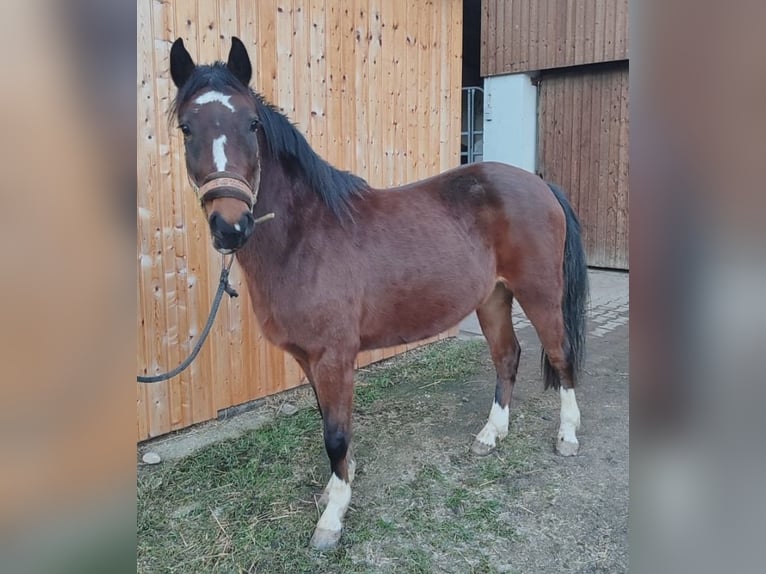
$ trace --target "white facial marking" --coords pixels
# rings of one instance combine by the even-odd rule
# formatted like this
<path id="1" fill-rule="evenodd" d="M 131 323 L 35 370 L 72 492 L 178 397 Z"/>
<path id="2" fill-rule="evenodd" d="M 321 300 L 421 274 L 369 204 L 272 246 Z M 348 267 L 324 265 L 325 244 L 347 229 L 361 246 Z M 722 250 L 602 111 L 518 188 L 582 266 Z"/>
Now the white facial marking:
<path id="1" fill-rule="evenodd" d="M 351 494 L 351 488 L 349 484 L 333 474 L 325 490 L 328 494 L 328 504 L 317 524 L 317 529 L 321 529 L 338 532 L 342 529 L 342 521 L 350 502 Z"/>
<path id="2" fill-rule="evenodd" d="M 236 111 L 234 107 L 230 102 L 231 97 L 230 95 L 226 95 L 216 91 L 209 91 L 199 96 L 194 102 L 201 105 L 216 102 L 217 102 L 225 106 L 232 112 Z"/>
<path id="3" fill-rule="evenodd" d="M 494 447 L 496 443 L 496 439 L 503 439 L 508 434 L 509 420 L 509 406 L 501 407 L 497 402 L 493 402 L 488 421 L 476 437 L 481 443 Z"/>
<path id="4" fill-rule="evenodd" d="M 213 140 L 212 148 L 213 158 L 217 171 L 225 171 L 227 163 L 227 158 L 224 149 L 227 139 L 224 134 Z"/>
<path id="5" fill-rule="evenodd" d="M 236 231 L 241 231 L 241 225 L 240 227 L 239 223 L 235 223 L 233 226 Z"/>
<path id="6" fill-rule="evenodd" d="M 578 442 L 575 432 L 580 426 L 580 412 L 576 400 L 574 389 L 565 389 L 561 386 L 560 391 L 561 404 L 560 417 L 559 441 L 563 439 L 566 442 L 577 444 Z"/>

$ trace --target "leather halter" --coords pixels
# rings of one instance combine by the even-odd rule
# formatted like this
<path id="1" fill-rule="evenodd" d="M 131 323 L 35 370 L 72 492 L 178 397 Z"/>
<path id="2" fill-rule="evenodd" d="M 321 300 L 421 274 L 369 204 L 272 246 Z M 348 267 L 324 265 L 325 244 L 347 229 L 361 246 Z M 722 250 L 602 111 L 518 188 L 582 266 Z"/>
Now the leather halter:
<path id="1" fill-rule="evenodd" d="M 237 174 L 225 171 L 214 172 L 207 176 L 204 183 L 199 189 L 199 195 L 202 206 L 207 202 L 219 198 L 227 197 L 237 199 L 245 203 L 252 212 L 257 196 L 257 189 L 254 190 L 246 180 Z"/>
<path id="2" fill-rule="evenodd" d="M 252 213 L 256 202 L 260 186 L 261 169 L 259 156 L 255 172 L 254 181 L 252 185 L 243 177 L 233 172 L 223 171 L 217 171 L 210 174 L 205 178 L 202 186 L 198 188 L 189 174 L 189 180 L 197 195 L 202 206 L 208 201 L 225 197 L 237 199 L 245 203 Z"/>

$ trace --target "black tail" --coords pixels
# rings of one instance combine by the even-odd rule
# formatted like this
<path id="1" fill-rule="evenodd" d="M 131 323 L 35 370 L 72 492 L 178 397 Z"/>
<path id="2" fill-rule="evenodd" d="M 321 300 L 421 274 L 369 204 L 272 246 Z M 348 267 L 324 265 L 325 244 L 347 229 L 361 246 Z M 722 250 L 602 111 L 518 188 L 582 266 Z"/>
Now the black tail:
<path id="1" fill-rule="evenodd" d="M 585 354 L 585 342 L 586 312 L 588 300 L 588 284 L 587 265 L 581 239 L 580 224 L 572 208 L 561 189 L 556 185 L 547 183 L 563 208 L 566 218 L 566 233 L 563 265 L 564 287 L 562 299 L 562 311 L 568 345 L 567 350 L 568 360 L 572 369 L 572 380 L 574 384 L 583 365 Z M 558 374 L 549 362 L 544 350 L 541 359 L 545 388 L 560 389 L 560 380 Z"/>

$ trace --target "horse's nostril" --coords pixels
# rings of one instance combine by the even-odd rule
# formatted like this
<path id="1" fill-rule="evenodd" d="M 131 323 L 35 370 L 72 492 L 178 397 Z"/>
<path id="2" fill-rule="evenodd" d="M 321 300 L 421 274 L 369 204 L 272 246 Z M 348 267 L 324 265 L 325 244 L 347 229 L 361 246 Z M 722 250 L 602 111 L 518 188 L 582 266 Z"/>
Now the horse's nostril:
<path id="1" fill-rule="evenodd" d="M 240 230 L 245 237 L 249 236 L 252 232 L 254 228 L 254 218 L 251 212 L 247 211 L 240 220 L 239 224 Z"/>

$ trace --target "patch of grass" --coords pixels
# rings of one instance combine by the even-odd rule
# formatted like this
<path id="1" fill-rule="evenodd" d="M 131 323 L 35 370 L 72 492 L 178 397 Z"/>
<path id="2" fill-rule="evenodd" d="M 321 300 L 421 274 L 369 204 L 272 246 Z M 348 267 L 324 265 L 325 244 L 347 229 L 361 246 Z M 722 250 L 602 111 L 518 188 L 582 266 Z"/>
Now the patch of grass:
<path id="1" fill-rule="evenodd" d="M 461 380 L 471 375 L 483 366 L 482 354 L 486 349 L 486 343 L 480 340 L 472 341 L 461 341 L 449 339 L 414 350 L 385 362 L 358 370 L 355 397 L 356 406 L 364 407 L 386 395 L 386 390 L 408 381 L 416 382 L 415 390 L 441 382 Z"/>
<path id="2" fill-rule="evenodd" d="M 486 490 L 516 471 L 527 448 L 514 442 L 513 457 L 463 460 L 458 463 L 420 463 L 408 481 L 396 481 L 372 493 L 356 487 L 340 548 L 326 553 L 318 553 L 307 546 L 318 516 L 314 497 L 320 493 L 327 478 L 327 468 L 316 465 L 325 460 L 317 409 L 305 409 L 290 417 L 279 417 L 268 425 L 231 440 L 212 445 L 179 462 L 143 470 L 138 477 L 138 571 L 148 573 L 196 573 L 284 572 L 295 573 L 431 572 L 444 570 L 444 561 L 463 564 L 460 547 L 473 558 L 460 572 L 492 572 L 490 562 L 481 553 L 488 535 L 516 539 L 512 527 L 502 517 L 501 502 Z M 416 416 L 408 407 L 408 394 L 436 381 L 465 379 L 484 367 L 485 347 L 481 342 L 444 341 L 363 371 L 357 397 L 361 404 Z M 374 420 L 367 425 L 375 436 Z M 393 469 L 395 475 L 407 469 Z"/>

